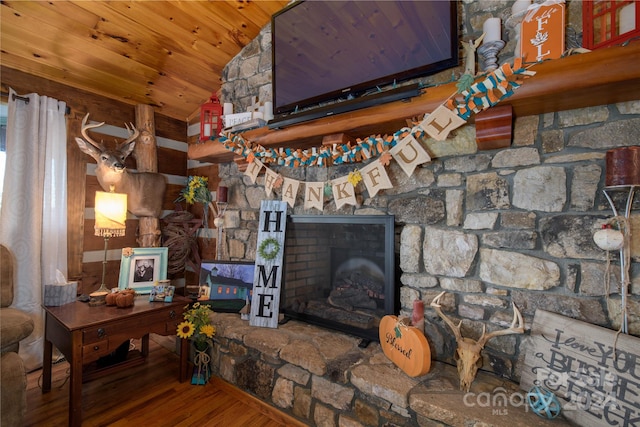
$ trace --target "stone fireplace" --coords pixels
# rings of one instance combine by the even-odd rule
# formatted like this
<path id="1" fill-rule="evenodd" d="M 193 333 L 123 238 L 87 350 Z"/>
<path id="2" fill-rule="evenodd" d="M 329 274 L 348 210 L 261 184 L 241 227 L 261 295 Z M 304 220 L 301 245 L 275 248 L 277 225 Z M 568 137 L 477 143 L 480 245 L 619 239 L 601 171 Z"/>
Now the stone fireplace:
<path id="1" fill-rule="evenodd" d="M 280 308 L 287 318 L 292 318 L 356 335 L 368 341 L 378 339 L 378 326 L 382 316 L 397 312 L 399 291 L 395 282 L 394 217 L 386 215 L 362 216 L 328 215 L 293 215 L 288 218 L 283 265 L 284 269 Z"/>
<path id="2" fill-rule="evenodd" d="M 574 109 L 560 108 L 553 84 L 543 88 L 533 77 L 519 89 L 523 94 L 530 86 L 550 95 L 538 98 L 539 108 L 516 115 L 510 147 L 487 151 L 478 148 L 475 125 L 471 122 L 450 134 L 446 141 L 419 140 L 433 159 L 417 168 L 409 177 L 393 161 L 387 169 L 393 186 L 371 197 L 361 185 L 356 190 L 357 204 L 336 207 L 331 197 L 326 197 L 322 211 L 303 208 L 302 194 L 288 213 L 322 216 L 393 215 L 395 219 L 396 287 L 399 291 L 397 315 L 410 315 L 415 300 L 425 302 L 425 330 L 435 363 L 430 374 L 416 379 L 405 376 L 382 355 L 376 342 L 365 349 L 358 348 L 352 336 L 291 320 L 274 331 L 240 326 L 229 318 L 228 333 L 220 333 L 220 376 L 314 425 L 430 425 L 435 421 L 449 426 L 477 423 L 480 411 L 477 405 L 465 420 L 455 418 L 468 409 L 457 391 L 455 373 L 445 381 L 437 376 L 452 369 L 455 344 L 452 333 L 428 306 L 432 299 L 443 290 L 442 310 L 456 322 L 461 321 L 463 336 L 478 338 L 485 327 L 488 331 L 506 328 L 512 320 L 512 302 L 524 313 L 525 335 L 499 337 L 489 342 L 483 352 L 483 366 L 475 386 L 480 387 L 488 380 L 519 381 L 525 353 L 530 349 L 529 330 L 537 308 L 618 330 L 621 317 L 619 254 L 602 252 L 593 242 L 593 232 L 614 215 L 602 191 L 605 185 L 605 151 L 618 147 L 638 145 L 637 132 L 640 127 L 640 100 Z M 252 183 L 242 176 L 241 163 L 220 164 L 221 184 L 229 187 L 230 203 L 226 213 L 221 257 L 233 260 L 255 260 L 258 215 L 261 199 L 282 197 L 265 193 L 263 176 Z M 269 66 L 257 73 L 255 63 L 270 63 L 268 29 L 229 64 L 222 94 L 244 107 L 252 96 L 270 93 Z M 630 334 L 640 335 L 640 239 L 632 239 L 627 308 Z M 269 166 L 283 177 L 309 182 L 326 182 L 353 172 L 354 165 L 340 165 L 329 168 L 295 168 Z M 465 4 L 465 37 L 481 35 L 485 12 L 472 2 Z M 581 2 L 567 2 L 568 26 L 579 32 Z M 486 422 L 513 426 L 520 419 L 509 408 L 505 417 L 492 417 Z M 640 230 L 640 198 L 634 198 L 630 228 Z M 589 83 L 570 97 L 594 99 Z M 452 78 L 449 72 L 424 83 L 437 85 Z M 509 4 L 500 4 L 493 16 L 508 14 Z M 502 51 L 499 62 L 508 61 L 514 49 Z M 324 267 L 325 281 L 331 281 L 330 261 Z M 613 196 L 618 206 L 624 205 L 623 193 Z"/>

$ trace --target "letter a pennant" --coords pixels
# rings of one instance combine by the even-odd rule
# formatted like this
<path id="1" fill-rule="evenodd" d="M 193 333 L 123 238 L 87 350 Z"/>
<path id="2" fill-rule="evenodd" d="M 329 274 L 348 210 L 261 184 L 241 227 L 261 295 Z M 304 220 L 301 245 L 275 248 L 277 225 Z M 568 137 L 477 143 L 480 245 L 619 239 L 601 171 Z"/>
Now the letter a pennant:
<path id="1" fill-rule="evenodd" d="M 300 183 L 300 181 L 288 178 L 284 178 L 282 190 L 282 200 L 287 202 L 292 208 L 294 207 L 297 194 Z"/>
<path id="2" fill-rule="evenodd" d="M 431 160 L 431 158 L 418 141 L 414 138 L 411 133 L 404 138 L 394 147 L 389 152 L 399 164 L 407 176 L 411 177 L 416 167 Z"/>

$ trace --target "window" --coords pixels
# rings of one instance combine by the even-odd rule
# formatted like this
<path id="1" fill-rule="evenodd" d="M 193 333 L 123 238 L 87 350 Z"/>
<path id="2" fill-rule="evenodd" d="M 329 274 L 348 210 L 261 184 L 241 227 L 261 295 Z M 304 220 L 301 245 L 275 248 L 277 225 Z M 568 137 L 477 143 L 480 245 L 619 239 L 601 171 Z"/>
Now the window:
<path id="1" fill-rule="evenodd" d="M 8 107 L 6 103 L 0 103 L 0 207 L 2 202 L 2 195 L 4 180 L 5 173 L 6 151 L 6 138 L 7 116 Z"/>

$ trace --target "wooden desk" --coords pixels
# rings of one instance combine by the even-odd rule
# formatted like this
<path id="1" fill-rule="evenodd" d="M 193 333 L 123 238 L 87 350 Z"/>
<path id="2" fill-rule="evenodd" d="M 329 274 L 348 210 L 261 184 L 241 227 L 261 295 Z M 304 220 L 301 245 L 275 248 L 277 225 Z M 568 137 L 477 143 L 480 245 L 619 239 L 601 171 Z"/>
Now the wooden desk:
<path id="1" fill-rule="evenodd" d="M 70 366 L 69 426 L 80 426 L 82 421 L 82 383 L 114 372 L 121 369 L 143 363 L 148 355 L 149 347 L 149 334 L 170 335 L 176 334 L 177 325 L 182 321 L 184 308 L 191 300 L 175 295 L 172 303 L 148 302 L 149 296 L 136 296 L 134 306 L 126 308 L 118 308 L 114 306 L 89 307 L 88 303 L 76 302 L 56 307 L 45 307 L 45 331 L 42 393 L 51 391 L 52 350 L 54 345 L 64 354 Z M 123 362 L 100 369 L 94 364 L 100 357 L 113 353 L 122 343 L 132 338 L 142 338 L 141 351 L 131 351 Z M 183 383 L 187 378 L 188 340 L 181 340 L 179 379 Z"/>

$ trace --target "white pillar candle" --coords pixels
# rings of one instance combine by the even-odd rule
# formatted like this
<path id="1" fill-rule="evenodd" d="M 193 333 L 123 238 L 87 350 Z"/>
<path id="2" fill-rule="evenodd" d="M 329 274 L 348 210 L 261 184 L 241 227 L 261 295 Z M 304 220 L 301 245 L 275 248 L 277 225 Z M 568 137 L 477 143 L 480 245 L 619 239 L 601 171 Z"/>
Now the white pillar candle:
<path id="1" fill-rule="evenodd" d="M 516 0 L 513 5 L 511 11 L 512 11 L 512 15 L 515 15 L 520 13 L 526 10 L 531 4 L 531 0 Z"/>
<path id="2" fill-rule="evenodd" d="M 224 103 L 223 106 L 223 113 L 225 116 L 228 115 L 233 114 L 233 104 L 231 103 Z"/>
<path id="3" fill-rule="evenodd" d="M 483 44 L 499 40 L 501 40 L 501 22 L 500 18 L 489 18 L 484 22 L 483 27 L 483 31 L 485 34 L 483 41 Z"/>
<path id="4" fill-rule="evenodd" d="M 268 121 L 273 119 L 274 118 L 273 113 L 273 103 L 267 100 L 264 104 L 264 119 Z"/>

